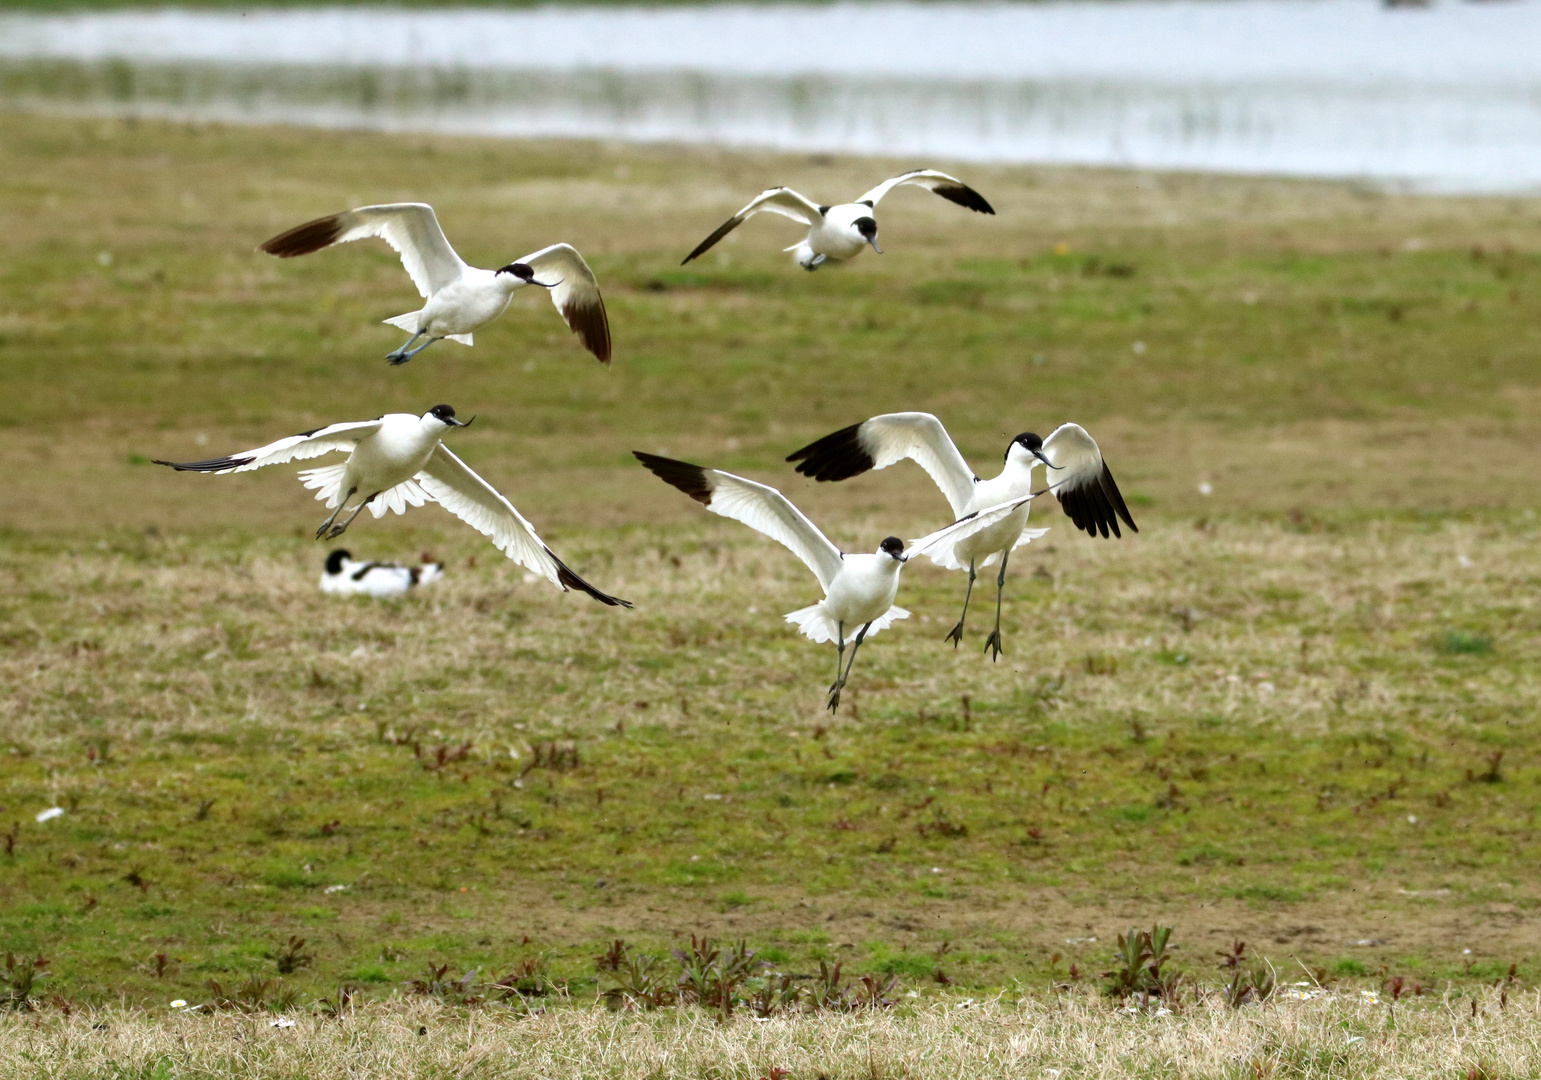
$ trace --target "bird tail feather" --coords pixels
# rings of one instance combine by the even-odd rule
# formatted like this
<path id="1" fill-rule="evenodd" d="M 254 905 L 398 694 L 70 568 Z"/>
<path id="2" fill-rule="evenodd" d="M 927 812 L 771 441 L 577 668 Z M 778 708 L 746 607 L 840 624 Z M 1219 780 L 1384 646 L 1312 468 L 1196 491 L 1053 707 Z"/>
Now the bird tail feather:
<path id="1" fill-rule="evenodd" d="M 813 641 L 819 643 L 837 641 L 840 629 L 837 621 L 830 616 L 820 603 L 788 614 L 784 620 L 797 626 L 802 633 Z M 909 617 L 910 613 L 905 609 L 894 606 L 873 622 L 866 633 L 868 638 L 891 625 L 895 621 Z M 848 644 L 854 639 L 859 627 L 848 627 L 845 637 Z"/>
<path id="2" fill-rule="evenodd" d="M 391 325 L 412 334 L 419 332 L 420 326 L 419 317 L 422 313 L 421 309 L 383 320 L 384 324 Z"/>
<path id="3" fill-rule="evenodd" d="M 463 334 L 455 334 L 445 335 L 446 339 L 464 345 L 469 346 L 473 345 L 473 334 L 469 333 Z"/>
<path id="4" fill-rule="evenodd" d="M 315 498 L 324 501 L 328 509 L 336 508 L 342 500 L 342 484 L 346 470 L 346 462 L 302 471 L 298 475 L 304 487 L 318 491 Z"/>
<path id="5" fill-rule="evenodd" d="M 422 506 L 432 498 L 413 480 L 408 480 L 382 493 L 369 504 L 369 510 L 377 520 L 388 511 L 392 511 L 399 515 L 404 514 L 408 506 Z"/>

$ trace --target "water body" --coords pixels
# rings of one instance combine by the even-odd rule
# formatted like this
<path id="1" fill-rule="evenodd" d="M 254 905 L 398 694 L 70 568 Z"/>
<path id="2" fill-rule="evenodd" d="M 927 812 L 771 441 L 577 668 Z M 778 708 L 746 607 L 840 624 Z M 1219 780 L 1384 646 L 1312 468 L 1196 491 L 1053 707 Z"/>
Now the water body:
<path id="1" fill-rule="evenodd" d="M 1437 2 L 1426 8 L 1387 8 L 1370 0 L 1082 0 L 1024 4 L 899 3 L 429 10 L 326 8 L 238 12 L 146 10 L 70 15 L 0 15 L 0 106 L 261 123 L 518 136 L 571 136 L 876 153 L 931 159 L 1088 164 L 1357 178 L 1437 190 L 1491 192 L 1541 190 L 1541 2 Z"/>

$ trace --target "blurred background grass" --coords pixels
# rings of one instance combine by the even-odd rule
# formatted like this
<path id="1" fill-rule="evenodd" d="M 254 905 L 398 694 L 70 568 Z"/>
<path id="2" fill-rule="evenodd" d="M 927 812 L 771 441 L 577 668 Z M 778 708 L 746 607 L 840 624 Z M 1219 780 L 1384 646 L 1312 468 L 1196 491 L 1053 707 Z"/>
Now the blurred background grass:
<path id="1" fill-rule="evenodd" d="M 580 986 L 603 938 L 742 933 L 802 964 L 823 957 L 981 987 L 1044 975 L 1054 953 L 1096 965 L 1115 929 L 1159 917 L 1202 944 L 1243 936 L 1351 977 L 1387 968 L 1450 976 L 1495 974 L 1535 945 L 1536 470 L 1538 420 L 1536 200 L 1398 196 L 1354 185 L 1059 169 L 955 167 L 1001 211 L 984 219 L 912 190 L 884 202 L 883 255 L 807 276 L 780 255 L 793 228 L 757 218 L 689 268 L 678 259 L 755 191 L 776 182 L 834 201 L 914 163 L 662 148 L 394 136 L 0 116 L 0 442 L 9 488 L 0 504 L 5 765 L 0 825 L 16 824 L 0 892 L 4 944 L 53 956 L 61 989 L 101 997 L 192 993 L 206 978 L 270 972 L 282 940 L 306 935 L 317 959 L 292 977 L 318 993 L 344 976 L 383 989 L 432 961 L 475 967 L 539 949 Z M 1064 517 L 1013 566 L 1002 664 L 941 646 L 963 582 L 923 566 L 907 569 L 903 603 L 917 615 L 864 649 L 851 709 L 832 721 L 819 710 L 830 658 L 780 624 L 779 613 L 810 602 L 810 580 L 789 555 L 657 483 L 629 461 L 634 447 L 746 471 L 781 486 L 848 549 L 937 527 L 946 507 L 919 471 L 900 467 L 837 487 L 801 482 L 780 459 L 814 436 L 891 408 L 936 411 L 982 473 L 1013 434 L 1078 419 L 1101 440 L 1143 530 L 1115 544 L 1072 535 Z M 436 508 L 354 527 L 348 543 L 362 557 L 447 557 L 444 587 L 398 604 L 334 603 L 314 589 L 324 548 L 308 538 L 323 514 L 285 469 L 226 479 L 171 474 L 148 459 L 211 456 L 315 425 L 445 402 L 481 419 L 454 444 L 579 572 L 639 605 L 622 615 L 536 584 Z M 583 250 L 604 284 L 617 350 L 610 370 L 583 354 L 540 296 L 524 297 L 469 350 L 444 342 L 399 370 L 380 359 L 401 337 L 378 321 L 420 304 L 391 252 L 363 244 L 284 264 L 252 250 L 266 236 L 327 211 L 395 199 L 427 199 L 468 261 L 492 266 L 561 238 Z"/>

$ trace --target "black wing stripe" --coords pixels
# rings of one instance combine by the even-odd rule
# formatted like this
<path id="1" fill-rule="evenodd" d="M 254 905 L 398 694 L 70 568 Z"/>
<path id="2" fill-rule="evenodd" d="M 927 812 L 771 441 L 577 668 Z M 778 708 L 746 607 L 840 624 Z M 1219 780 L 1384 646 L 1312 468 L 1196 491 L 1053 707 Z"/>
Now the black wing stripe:
<path id="1" fill-rule="evenodd" d="M 551 557 L 557 566 L 559 583 L 566 589 L 574 589 L 585 593 L 601 603 L 610 606 L 620 606 L 628 609 L 633 606 L 630 602 L 604 593 L 588 583 L 569 568 L 548 548 L 544 548 L 547 555 Z"/>
<path id="2" fill-rule="evenodd" d="M 948 185 L 931 188 L 936 194 L 954 203 L 979 213 L 995 215 L 994 209 L 979 193 L 965 185 Z"/>
<path id="3" fill-rule="evenodd" d="M 194 462 L 174 462 L 155 459 L 152 463 L 168 466 L 178 471 L 216 472 L 246 465 L 256 459 L 252 457 L 227 457 L 223 458 Z"/>
<path id="4" fill-rule="evenodd" d="M 1090 488 L 1089 492 L 1098 516 L 1098 526 L 1103 538 L 1108 538 L 1110 527 L 1114 537 L 1121 537 L 1117 521 L 1110 505 L 1098 482 L 1094 481 Z"/>
<path id="5" fill-rule="evenodd" d="M 634 456 L 647 468 L 660 478 L 688 495 L 703 505 L 710 506 L 712 501 L 713 487 L 704 468 L 696 465 L 634 450 Z"/>
<path id="6" fill-rule="evenodd" d="M 1127 525 L 1135 532 L 1139 531 L 1137 526 L 1133 520 L 1109 467 L 1105 461 L 1101 479 L 1101 486 L 1110 499 L 1114 508 Z"/>
<path id="7" fill-rule="evenodd" d="M 298 226 L 272 238 L 260 245 L 260 250 L 280 258 L 290 258 L 314 252 L 335 243 L 344 231 L 341 220 L 342 215 L 330 215 Z"/>
<path id="8" fill-rule="evenodd" d="M 681 265 L 687 264 L 706 252 L 741 223 L 743 219 L 735 216 L 720 226 L 702 242 L 682 261 Z"/>
<path id="9" fill-rule="evenodd" d="M 860 434 L 862 424 L 858 423 L 836 431 L 792 453 L 785 460 L 789 462 L 800 461 L 796 471 L 819 481 L 842 481 L 874 469 L 875 459 L 862 444 Z"/>
<path id="10" fill-rule="evenodd" d="M 562 309 L 562 315 L 572 331 L 578 336 L 581 342 L 600 362 L 608 364 L 611 356 L 611 340 L 607 314 L 602 298 L 596 297 L 595 303 L 570 303 Z"/>

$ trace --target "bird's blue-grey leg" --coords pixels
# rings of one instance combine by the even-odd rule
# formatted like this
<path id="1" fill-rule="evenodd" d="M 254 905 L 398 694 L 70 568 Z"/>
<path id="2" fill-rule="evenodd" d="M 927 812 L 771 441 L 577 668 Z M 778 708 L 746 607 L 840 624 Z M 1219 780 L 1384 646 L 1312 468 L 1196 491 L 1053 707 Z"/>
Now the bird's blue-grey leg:
<path id="1" fill-rule="evenodd" d="M 952 641 L 956 649 L 961 640 L 973 585 L 976 579 L 975 561 L 971 558 L 969 568 L 969 580 L 963 610 L 957 623 L 947 635 L 944 640 Z"/>
<path id="2" fill-rule="evenodd" d="M 394 361 L 406 354 L 407 350 L 420 338 L 427 332 L 420 330 L 415 333 L 397 349 L 387 355 L 386 360 Z"/>
<path id="3" fill-rule="evenodd" d="M 319 540 L 334 523 L 349 499 L 356 493 L 357 487 L 350 489 L 334 510 L 330 517 L 317 529 L 315 536 Z"/>
<path id="4" fill-rule="evenodd" d="M 837 711 L 842 690 L 847 681 L 860 646 L 871 623 L 866 623 L 858 632 L 853 642 L 852 649 L 852 655 L 847 663 L 844 671 L 831 691 L 828 709 L 832 712 Z"/>
<path id="5" fill-rule="evenodd" d="M 843 621 L 837 624 L 837 656 L 836 679 L 831 685 L 829 692 L 834 693 L 840 682 L 840 678 L 843 668 L 843 658 L 845 647 L 843 635 Z"/>
<path id="6" fill-rule="evenodd" d="M 442 338 L 430 337 L 425 343 L 408 352 L 405 345 L 385 358 L 394 366 L 405 363 Z M 421 336 L 421 332 L 412 339 L 416 340 L 417 336 Z M 407 345 L 412 344 L 409 340 Z"/>
<path id="7" fill-rule="evenodd" d="M 804 266 L 805 270 L 811 272 L 816 270 L 828 259 L 826 254 L 821 253 L 816 255 L 813 259 Z"/>
<path id="8" fill-rule="evenodd" d="M 381 492 L 376 492 L 360 503 L 347 520 L 340 525 L 334 526 L 327 535 L 327 539 L 333 539 L 343 534 L 357 517 Z"/>
<path id="9" fill-rule="evenodd" d="M 1001 567 L 998 577 L 997 609 L 995 627 L 985 645 L 985 651 L 989 652 L 993 649 L 992 662 L 998 659 L 1002 652 L 1002 641 L 1000 627 L 1002 596 L 1009 552 L 1002 552 Z"/>

